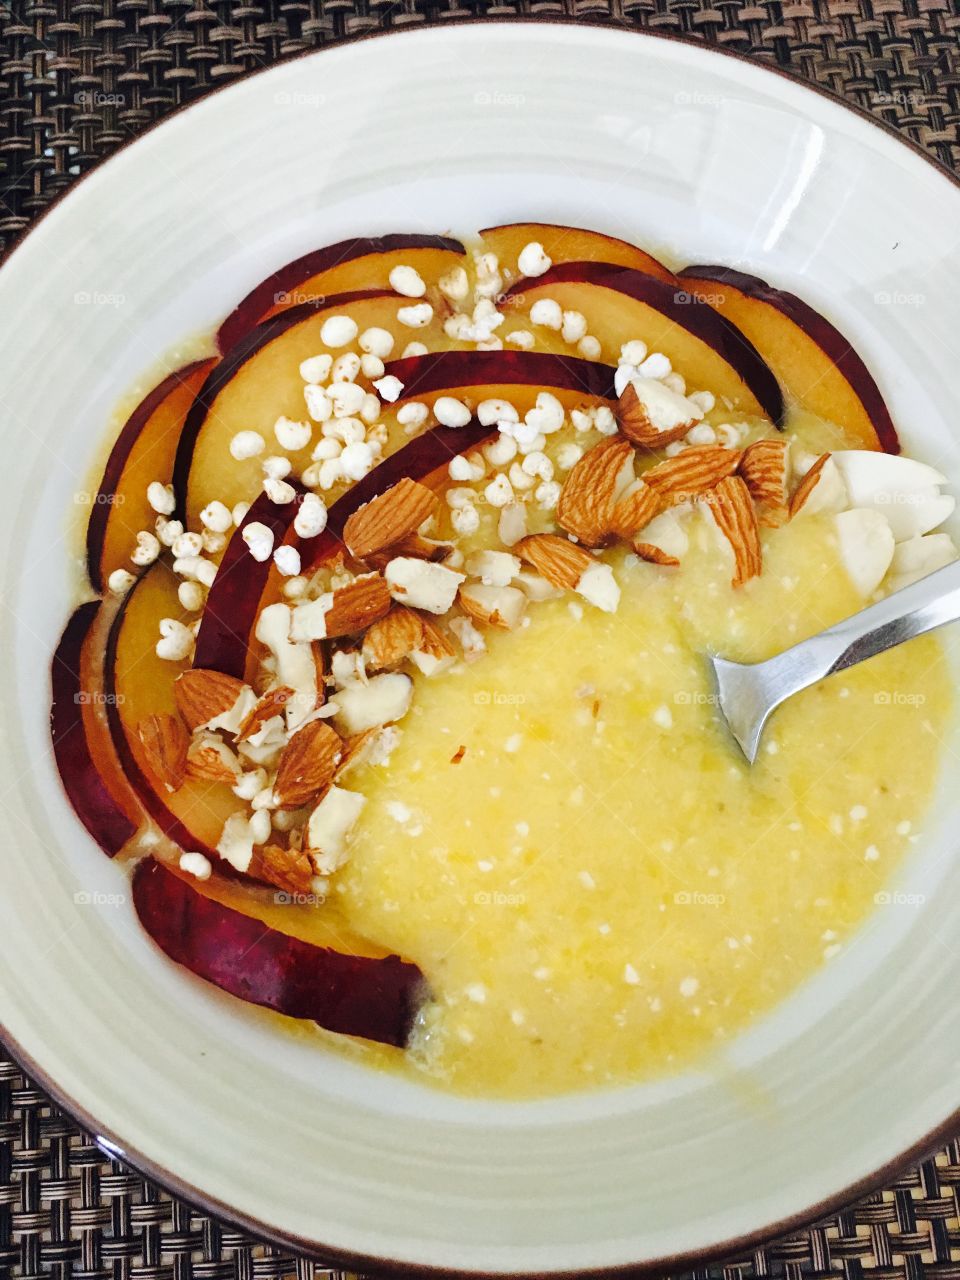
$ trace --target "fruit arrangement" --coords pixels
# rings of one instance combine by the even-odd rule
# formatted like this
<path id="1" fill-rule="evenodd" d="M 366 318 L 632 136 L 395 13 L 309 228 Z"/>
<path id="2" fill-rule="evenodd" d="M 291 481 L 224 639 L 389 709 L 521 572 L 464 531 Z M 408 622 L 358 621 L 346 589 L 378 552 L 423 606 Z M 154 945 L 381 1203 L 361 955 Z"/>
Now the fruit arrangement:
<path id="1" fill-rule="evenodd" d="M 53 661 L 52 729 L 57 765 L 77 816 L 108 855 L 137 856 L 133 901 L 145 930 L 172 959 L 237 997 L 338 1032 L 404 1046 L 428 989 L 417 966 L 331 925 L 326 945 L 284 931 L 267 907 L 278 893 L 321 903 L 348 850 L 365 798 L 349 784 L 359 770 L 383 766 L 420 680 L 483 656 L 485 628 L 515 628 L 538 599 L 569 591 L 590 607 L 615 612 L 620 592 L 605 551 L 619 547 L 668 571 L 682 559 L 690 511 L 709 513 L 738 590 L 762 571 L 762 531 L 809 512 L 836 512 L 865 596 L 891 573 L 899 583 L 955 556 L 949 537 L 931 532 L 953 508 L 932 468 L 898 458 L 898 436 L 874 380 L 841 333 L 796 298 L 724 267 L 693 267 L 676 274 L 638 248 L 595 232 L 533 223 L 487 229 L 473 250 L 449 238 L 398 235 L 333 244 L 280 268 L 242 300 L 217 332 L 218 353 L 167 375 L 129 417 L 108 459 L 87 533 L 88 579 L 98 599 L 82 604 L 67 624 Z M 856 450 L 801 457 L 783 430 L 797 409 L 831 419 Z M 881 511 L 892 486 L 919 496 L 893 532 Z"/>

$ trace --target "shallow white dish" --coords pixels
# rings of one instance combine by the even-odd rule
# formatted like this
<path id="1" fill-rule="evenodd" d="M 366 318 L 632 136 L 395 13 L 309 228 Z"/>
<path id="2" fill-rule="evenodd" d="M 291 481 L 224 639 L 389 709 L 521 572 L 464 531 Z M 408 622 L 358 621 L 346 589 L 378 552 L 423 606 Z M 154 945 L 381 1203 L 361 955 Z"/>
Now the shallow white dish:
<path id="1" fill-rule="evenodd" d="M 888 400 L 907 447 L 960 482 L 951 339 L 960 329 L 960 188 L 914 151 L 862 117 L 778 75 L 704 48 L 628 33 L 575 26 L 505 23 L 427 30 L 362 41 L 281 65 L 203 101 L 113 157 L 46 215 L 0 271 L 0 310 L 8 317 L 1 396 L 5 479 L 0 756 L 5 830 L 0 908 L 0 988 L 5 1036 L 31 1067 L 94 1131 L 178 1192 L 274 1238 L 342 1257 L 468 1271 L 527 1273 L 673 1265 L 694 1252 L 732 1249 L 842 1198 L 925 1146 L 960 1107 L 960 1003 L 954 998 L 960 876 L 951 830 L 958 756 L 948 751 L 938 807 L 901 882 L 854 945 L 772 1016 L 736 1042 L 718 1068 L 634 1089 L 535 1104 L 472 1103 L 372 1073 L 273 1031 L 268 1020 L 191 978 L 157 953 L 134 921 L 125 876 L 96 850 L 63 798 L 48 745 L 48 656 L 76 595 L 77 565 L 63 539 L 64 513 L 86 488 L 112 406 L 186 336 L 212 326 L 274 266 L 346 235 L 397 230 L 464 233 L 501 221 L 536 219 L 594 227 L 683 260 L 737 264 L 793 289 L 852 333 Z"/>

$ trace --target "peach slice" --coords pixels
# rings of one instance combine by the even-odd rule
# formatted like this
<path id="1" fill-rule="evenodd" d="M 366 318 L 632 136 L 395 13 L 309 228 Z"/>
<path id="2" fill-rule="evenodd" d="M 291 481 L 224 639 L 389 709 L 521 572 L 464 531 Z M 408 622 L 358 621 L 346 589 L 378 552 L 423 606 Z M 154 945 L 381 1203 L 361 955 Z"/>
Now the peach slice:
<path id="1" fill-rule="evenodd" d="M 896 429 L 877 383 L 847 338 L 829 321 L 795 295 L 773 287 L 758 277 L 717 265 L 688 266 L 679 276 L 684 286 L 738 326 L 760 352 L 780 382 L 788 401 L 839 425 L 861 447 L 895 454 L 901 450 Z"/>
<path id="2" fill-rule="evenodd" d="M 362 237 L 343 241 L 311 252 L 279 268 L 253 289 L 237 306 L 222 325 L 217 336 L 219 349 L 225 352 L 260 322 L 282 310 L 313 300 L 322 302 L 327 297 L 364 289 L 390 289 L 389 274 L 394 267 L 407 264 L 417 270 L 429 286 L 464 260 L 464 250 L 459 241 L 445 237 L 414 234 L 393 234 L 378 238 Z M 437 292 L 431 289 L 431 300 Z"/>
<path id="3" fill-rule="evenodd" d="M 599 339 L 604 357 L 616 364 L 623 342 L 641 338 L 651 351 L 661 351 L 684 378 L 690 391 L 708 390 L 728 402 L 730 408 L 740 413 L 766 416 L 779 424 L 784 409 L 779 384 L 754 346 L 730 320 L 675 285 L 628 268 L 601 263 L 579 262 L 556 266 L 534 280 L 521 281 L 507 292 L 505 307 L 527 313 L 538 299 L 553 299 L 564 310 L 575 310 L 586 316 L 589 332 Z"/>
<path id="4" fill-rule="evenodd" d="M 177 597 L 177 578 L 163 561 L 153 564 L 130 590 L 113 623 L 107 640 L 105 661 L 108 722 L 113 743 L 125 773 L 142 806 L 157 826 L 183 850 L 200 852 L 219 862 L 214 850 L 227 817 L 244 806 L 227 785 L 189 777 L 176 792 L 169 792 L 152 766 L 138 734 L 138 726 L 147 716 L 177 713 L 173 690 L 174 680 L 189 664 L 161 660 L 155 652 L 160 618 L 185 619 Z"/>
<path id="5" fill-rule="evenodd" d="M 119 784 L 109 785 L 106 777 L 105 752 L 93 749 L 93 738 L 105 736 L 104 727 L 93 718 L 103 704 L 86 677 L 90 654 L 90 640 L 100 607 L 99 602 L 93 601 L 79 607 L 69 620 L 54 655 L 52 669 L 51 730 L 54 755 L 67 797 L 84 826 L 108 856 L 115 856 L 137 831 L 137 823 L 131 818 L 129 801 L 125 804 L 118 798 Z"/>
<path id="6" fill-rule="evenodd" d="M 145 931 L 168 957 L 233 996 L 295 1018 L 312 1020 L 328 1030 L 401 1047 L 406 1044 L 416 1015 L 428 992 L 420 969 L 394 955 L 376 957 L 329 950 L 263 924 L 258 918 L 234 909 L 213 898 L 157 860 L 146 859 L 137 866 L 133 880 L 133 903 Z"/>
<path id="7" fill-rule="evenodd" d="M 424 328 L 413 329 L 397 321 L 397 312 L 410 300 L 376 290 L 329 298 L 322 306 L 307 304 L 289 309 L 264 322 L 235 346 L 209 376 L 186 419 L 177 452 L 173 481 L 178 503 L 178 516 L 193 528 L 203 507 L 216 498 L 231 507 L 239 501 L 252 502 L 262 489 L 261 457 L 237 461 L 230 454 L 230 442 L 239 431 L 254 430 L 265 439 L 264 456 L 279 450 L 273 428 L 280 415 L 298 421 L 309 421 L 299 366 L 303 360 L 318 354 L 338 355 L 341 349 L 327 347 L 320 336 L 325 320 L 334 315 L 350 316 L 361 332 L 375 326 L 391 333 L 398 353 L 413 339 L 435 350 L 460 345 L 446 336 L 439 316 Z M 321 434 L 317 424 L 312 442 L 298 452 L 289 453 L 295 476 L 310 464 L 312 446 Z M 357 382 L 371 389 L 364 378 Z"/>
<path id="8" fill-rule="evenodd" d="M 168 374 L 135 408 L 121 430 L 111 451 L 93 504 L 87 529 L 87 562 L 90 581 L 96 591 L 103 591 L 110 573 L 117 568 L 132 569 L 129 557 L 139 530 L 152 529 L 156 515 L 146 498 L 147 487 L 155 479 L 167 483 L 172 475 L 174 458 L 183 425 L 192 404 L 215 361 L 206 358 Z"/>
<path id="9" fill-rule="evenodd" d="M 485 249 L 497 255 L 501 268 L 509 271 L 513 280 L 521 275 L 517 264 L 519 255 L 526 245 L 535 242 L 541 244 L 554 265 L 576 262 L 597 262 L 618 265 L 644 272 L 669 283 L 675 283 L 676 278 L 673 272 L 653 256 L 632 244 L 600 232 L 545 223 L 514 223 L 487 228 L 480 233 Z"/>

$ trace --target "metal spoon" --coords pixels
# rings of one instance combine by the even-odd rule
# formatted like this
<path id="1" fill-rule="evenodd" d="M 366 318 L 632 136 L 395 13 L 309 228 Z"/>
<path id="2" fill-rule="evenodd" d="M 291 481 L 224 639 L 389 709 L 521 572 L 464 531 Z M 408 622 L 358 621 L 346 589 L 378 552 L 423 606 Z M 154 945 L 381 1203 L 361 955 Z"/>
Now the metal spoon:
<path id="1" fill-rule="evenodd" d="M 763 730 L 772 712 L 794 694 L 894 646 L 960 618 L 960 561 L 956 561 L 887 597 L 847 619 L 761 663 L 747 664 L 733 662 L 714 655 L 707 655 L 715 677 L 719 706 L 726 723 L 749 763 L 755 763 Z"/>

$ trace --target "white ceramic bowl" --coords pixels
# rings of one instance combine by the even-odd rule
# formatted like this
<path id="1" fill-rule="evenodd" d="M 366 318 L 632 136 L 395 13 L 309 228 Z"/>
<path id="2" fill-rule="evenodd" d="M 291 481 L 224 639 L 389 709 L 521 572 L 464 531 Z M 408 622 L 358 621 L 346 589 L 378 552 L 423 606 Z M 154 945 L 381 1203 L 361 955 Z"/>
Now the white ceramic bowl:
<path id="1" fill-rule="evenodd" d="M 63 1100 L 137 1164 L 185 1194 L 275 1238 L 342 1255 L 466 1271 L 527 1273 L 627 1267 L 729 1246 L 824 1206 L 923 1146 L 960 1106 L 960 1002 L 956 998 L 960 871 L 955 853 L 957 753 L 948 743 L 939 804 L 898 889 L 852 946 L 777 1012 L 731 1046 L 723 1070 L 597 1095 L 520 1105 L 468 1102 L 373 1073 L 273 1032 L 267 1019 L 189 977 L 158 954 L 134 922 L 124 875 L 94 848 L 61 795 L 47 736 L 48 658 L 75 594 L 76 566 L 62 532 L 76 492 L 85 488 L 114 402 L 186 335 L 212 327 L 254 281 L 307 249 L 358 232 L 472 230 L 487 223 L 532 218 L 596 227 L 686 260 L 736 263 L 793 288 L 852 333 L 890 401 L 908 447 L 960 480 L 953 386 L 960 319 L 960 190 L 928 161 L 864 118 L 769 71 L 706 49 L 625 32 L 560 25 L 483 24 L 374 38 L 284 64 L 206 99 L 111 158 L 44 217 L 0 271 L 0 309 L 6 318 L 1 393 L 6 497 L 2 505 L 2 869 L 0 986 L 6 1035 Z"/>

